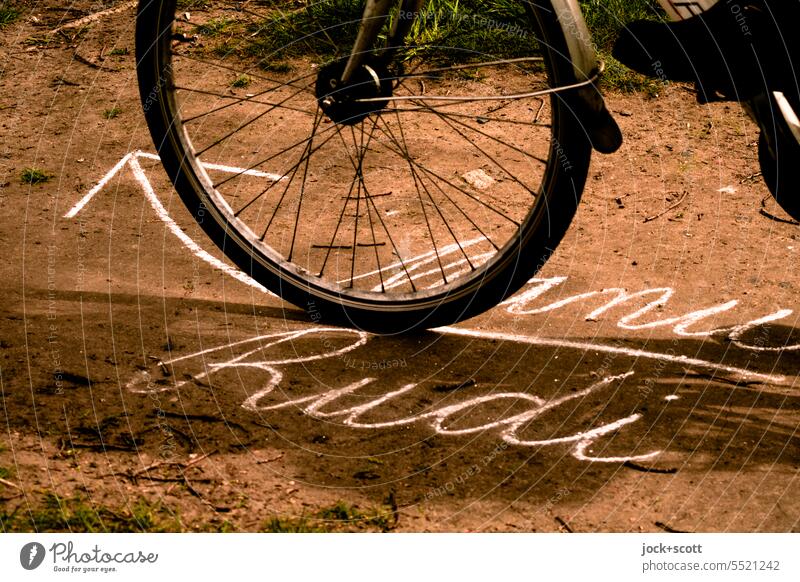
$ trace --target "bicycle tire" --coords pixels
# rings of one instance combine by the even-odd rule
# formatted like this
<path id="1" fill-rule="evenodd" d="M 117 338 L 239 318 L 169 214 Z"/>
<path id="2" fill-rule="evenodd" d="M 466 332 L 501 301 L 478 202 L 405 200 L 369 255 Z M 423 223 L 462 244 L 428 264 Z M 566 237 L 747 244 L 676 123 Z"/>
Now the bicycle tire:
<path id="1" fill-rule="evenodd" d="M 776 203 L 790 216 L 796 221 L 800 221 L 800 179 L 797 174 L 795 163 L 800 157 L 800 147 L 782 118 L 776 105 L 772 110 L 772 115 L 770 119 L 762 120 L 762 129 L 759 136 L 758 150 L 759 162 L 763 179 Z M 772 137 L 768 137 L 767 131 Z"/>
<path id="2" fill-rule="evenodd" d="M 354 163 L 347 140 L 342 140 L 356 175 L 342 206 L 340 222 L 352 200 L 354 185 L 358 181 L 358 199 L 354 216 L 353 243 L 346 253 L 337 247 L 334 251 L 340 255 L 352 253 L 352 261 L 349 285 L 319 277 L 312 270 L 298 263 L 294 251 L 300 225 L 310 230 L 307 254 L 312 255 L 313 230 L 300 219 L 307 185 L 304 177 L 299 191 L 293 239 L 288 254 L 263 243 L 284 199 L 278 201 L 263 237 L 257 239 L 257 232 L 243 225 L 233 206 L 219 192 L 220 186 L 211 179 L 208 167 L 212 165 L 201 159 L 202 155 L 190 139 L 188 125 L 197 120 L 186 113 L 189 89 L 183 89 L 181 83 L 207 81 L 206 76 L 188 73 L 187 63 L 199 61 L 197 54 L 188 52 L 201 45 L 202 52 L 212 46 L 211 56 L 226 54 L 209 40 L 204 46 L 202 32 L 200 43 L 188 38 L 185 30 L 210 30 L 211 19 L 202 24 L 191 23 L 192 16 L 183 14 L 184 5 L 179 10 L 177 0 L 141 0 L 137 12 L 136 37 L 137 69 L 141 99 L 148 126 L 164 167 L 176 190 L 191 214 L 210 238 L 232 262 L 254 279 L 285 300 L 309 312 L 311 320 L 351 326 L 378 333 L 390 334 L 451 324 L 481 313 L 496 305 L 519 289 L 541 268 L 562 239 L 577 209 L 588 171 L 591 148 L 587 135 L 573 107 L 570 94 L 553 93 L 543 103 L 551 118 L 550 128 L 536 146 L 544 150 L 540 184 L 535 191 L 519 179 L 520 186 L 524 185 L 533 199 L 516 228 L 504 224 L 496 229 L 512 229 L 501 246 L 487 236 L 475 246 L 491 243 L 496 249 L 487 251 L 484 255 L 494 254 L 475 267 L 456 235 L 452 235 L 458 247 L 454 252 L 462 252 L 470 268 L 463 277 L 456 272 L 454 280 L 449 280 L 436 241 L 439 232 L 446 232 L 439 224 L 436 233 L 428 223 L 428 231 L 416 235 L 409 226 L 405 235 L 411 239 L 410 246 L 421 245 L 421 239 L 431 239 L 443 282 L 435 282 L 431 287 L 418 290 L 403 260 L 403 255 L 383 221 L 389 213 L 384 207 L 378 209 L 377 196 L 368 192 L 366 181 L 369 177 L 364 170 L 372 138 L 361 152 L 355 133 L 353 139 L 353 151 L 360 155 L 360 166 Z M 543 80 L 550 87 L 558 87 L 574 82 L 574 72 L 568 57 L 566 33 L 548 3 L 521 2 L 525 11 L 526 23 L 535 36 L 544 64 Z M 373 231 L 372 245 L 379 272 L 365 275 L 374 278 L 380 276 L 380 288 L 358 289 L 354 287 L 356 258 L 359 248 L 359 218 L 363 216 L 357 206 L 362 199 Z M 375 231 L 378 221 L 384 225 L 386 238 L 379 252 L 388 256 L 398 256 L 392 268 L 398 272 L 404 270 L 408 280 L 402 283 L 411 288 L 394 292 L 386 289 Z M 408 163 L 419 198 L 420 211 L 415 211 L 414 220 L 421 224 L 420 214 L 425 214 L 429 205 L 442 216 L 442 222 L 448 223 L 443 211 L 437 204 L 445 205 L 445 198 L 440 196 L 438 204 L 429 193 L 430 201 L 424 200 L 416 177 L 415 162 L 408 148 L 396 154 Z M 228 97 L 224 94 L 226 100 L 240 100 L 233 105 L 219 106 L 224 110 L 252 106 L 253 98 Z M 319 212 L 307 218 L 323 229 L 323 224 L 332 214 Z M 246 145 L 243 135 L 236 141 L 223 147 L 240 153 Z M 378 121 L 383 113 L 371 113 L 364 118 L 370 119 L 375 133 L 379 122 L 389 127 L 388 121 Z M 314 138 L 312 134 L 306 161 L 302 161 L 308 174 L 311 156 L 322 149 L 313 150 Z M 454 203 L 447 213 L 454 213 L 471 202 L 471 198 L 463 193 L 464 202 Z M 270 137 L 273 141 L 283 139 L 283 132 L 271 125 Z M 262 168 L 244 162 L 239 168 L 265 173 Z M 288 173 L 278 173 L 272 179 L 273 185 L 287 179 Z M 509 197 L 507 203 L 517 211 L 519 196 Z M 323 123 L 315 109 L 313 133 Z M 464 190 L 480 202 L 481 194 L 474 194 L 470 183 Z M 288 86 L 273 80 L 277 88 L 270 89 L 274 94 Z M 341 135 L 346 129 L 338 129 L 339 123 L 333 121 L 334 132 Z M 247 67 L 238 65 L 230 68 L 231 75 Z M 326 263 L 333 252 L 331 246 L 323 249 L 327 254 Z M 459 184 L 450 184 L 456 193 L 463 188 Z M 403 85 L 408 77 L 395 81 L 397 87 Z M 239 174 L 236 179 L 250 178 L 251 174 Z M 283 195 L 292 188 L 293 175 Z M 207 7 L 215 3 L 204 1 L 198 5 Z M 187 53 L 180 53 L 181 47 L 188 43 Z M 236 17 L 236 12 L 226 13 L 225 18 Z M 441 115 L 435 113 L 436 122 L 442 124 Z M 492 118 L 492 125 L 499 125 L 501 120 Z M 361 143 L 363 147 L 365 131 L 362 126 Z M 273 72 L 264 76 L 272 78 L 280 75 Z M 431 153 L 430 158 L 436 162 L 440 158 Z M 316 94 L 315 106 L 320 103 L 320 95 Z M 214 110 L 204 115 L 216 115 L 219 111 Z M 290 115 L 292 110 L 286 110 L 281 115 Z M 458 226 L 465 231 L 474 227 Z M 400 125 L 400 113 L 394 112 Z M 403 232 L 401 228 L 392 228 L 394 232 Z M 494 183 L 504 183 L 503 176 Z M 329 191 L 320 189 L 330 199 Z M 303 109 L 301 114 L 306 115 L 311 111 Z M 337 238 L 339 226 L 331 241 Z M 479 207 L 486 215 L 491 212 Z M 392 143 L 391 137 L 385 137 L 388 143 Z M 234 198 L 240 194 L 225 194 Z M 528 198 L 522 198 L 524 204 L 528 204 Z M 430 273 L 422 273 L 419 280 Z M 423 50 L 429 50 L 423 45 L 418 45 Z M 223 99 L 222 92 L 215 98 Z M 361 193 L 362 182 L 364 190 L 363 199 Z M 356 123 L 367 124 L 364 119 Z M 404 177 L 400 172 L 393 176 Z M 525 154 L 529 145 L 526 140 Z M 371 285 L 374 281 L 364 280 Z"/>

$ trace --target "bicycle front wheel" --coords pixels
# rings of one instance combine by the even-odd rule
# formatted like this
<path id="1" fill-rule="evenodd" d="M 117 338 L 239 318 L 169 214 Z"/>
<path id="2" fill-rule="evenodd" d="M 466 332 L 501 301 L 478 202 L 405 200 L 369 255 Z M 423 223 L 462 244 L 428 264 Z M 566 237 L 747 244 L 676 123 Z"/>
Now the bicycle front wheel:
<path id="1" fill-rule="evenodd" d="M 562 238 L 576 210 L 585 181 L 590 155 L 590 142 L 570 106 L 569 93 L 547 91 L 575 81 L 564 33 L 552 11 L 530 2 L 461 2 L 457 12 L 447 12 L 443 2 L 431 1 L 421 14 L 392 13 L 387 30 L 397 18 L 415 18 L 403 48 L 374 50 L 345 86 L 340 79 L 359 25 L 362 2 L 347 0 L 297 3 L 190 0 L 141 0 L 137 20 L 137 53 L 140 90 L 148 125 L 164 166 L 184 202 L 208 235 L 236 265 L 269 289 L 320 319 L 388 334 L 449 324 L 485 311 L 516 291 L 541 267 Z"/>

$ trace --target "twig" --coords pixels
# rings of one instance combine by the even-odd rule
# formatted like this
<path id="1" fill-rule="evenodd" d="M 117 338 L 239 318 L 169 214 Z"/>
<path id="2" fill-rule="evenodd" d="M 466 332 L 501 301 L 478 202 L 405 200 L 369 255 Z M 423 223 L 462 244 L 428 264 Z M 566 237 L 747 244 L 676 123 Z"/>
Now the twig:
<path id="1" fill-rule="evenodd" d="M 266 464 L 274 462 L 279 460 L 283 458 L 284 457 L 284 453 L 280 453 L 275 457 L 270 459 L 262 460 L 257 461 L 256 464 Z"/>
<path id="2" fill-rule="evenodd" d="M 79 27 L 91 23 L 104 17 L 124 11 L 134 7 L 137 5 L 137 0 L 133 0 L 125 3 L 119 6 L 95 13 L 85 17 L 67 23 L 50 31 L 50 34 L 55 34 L 65 29 Z"/>
<path id="3" fill-rule="evenodd" d="M 655 525 L 659 528 L 668 533 L 691 533 L 689 532 L 675 529 L 670 526 L 669 525 L 659 521 L 656 521 L 654 525 Z"/>
<path id="4" fill-rule="evenodd" d="M 567 522 L 560 517 L 556 515 L 555 520 L 569 533 L 574 533 L 574 532 Z"/>
<path id="5" fill-rule="evenodd" d="M 631 469 L 647 473 L 664 474 L 674 474 L 678 472 L 678 468 L 672 468 L 664 469 L 652 467 L 646 467 L 635 463 L 631 461 L 627 461 L 623 463 L 623 467 L 624 466 Z"/>
<path id="6" fill-rule="evenodd" d="M 7 480 L 0 478 L 0 484 L 16 489 L 20 491 L 24 490 L 19 486 Z"/>
<path id="7" fill-rule="evenodd" d="M 394 522 L 391 529 L 396 529 L 399 523 L 400 515 L 398 505 L 396 501 L 395 494 L 394 490 L 391 490 L 389 494 L 388 501 L 390 508 L 392 512 Z"/>
<path id="8" fill-rule="evenodd" d="M 756 172 L 756 173 L 746 176 L 740 180 L 740 184 L 749 184 L 754 182 L 759 178 L 762 176 L 762 172 Z"/>
<path id="9" fill-rule="evenodd" d="M 432 387 L 433 391 L 441 393 L 445 393 L 452 392 L 466 388 L 476 386 L 478 382 L 473 378 L 471 378 L 461 382 L 457 382 L 438 384 Z"/>
<path id="10" fill-rule="evenodd" d="M 682 195 L 678 201 L 663 211 L 655 215 L 648 217 L 644 218 L 644 224 L 655 220 L 663 216 L 683 203 L 683 202 L 688 195 L 688 191 L 684 191 L 683 195 Z"/>
<path id="11" fill-rule="evenodd" d="M 93 68 L 109 72 L 118 72 L 120 69 L 114 68 L 106 67 L 93 62 L 86 58 L 75 52 L 73 55 L 74 60 Z"/>
<path id="12" fill-rule="evenodd" d="M 186 481 L 186 477 L 183 474 L 179 477 L 163 477 L 155 476 L 144 475 L 135 477 L 135 479 L 142 479 L 147 481 L 163 483 L 183 483 Z M 204 479 L 198 479 L 197 482 L 202 483 L 213 483 L 214 479 L 206 478 Z"/>
<path id="13" fill-rule="evenodd" d="M 227 507 L 221 506 L 217 506 L 213 505 L 210 501 L 206 500 L 191 484 L 184 474 L 184 483 L 189 493 L 197 498 L 204 504 L 216 512 L 221 513 L 227 513 L 231 511 L 231 509 Z"/>
<path id="14" fill-rule="evenodd" d="M 214 450 L 195 459 L 194 459 L 187 463 L 183 463 L 175 461 L 163 461 L 152 464 L 130 475 L 135 478 L 154 469 L 165 466 L 175 466 L 179 468 L 183 471 L 201 462 L 218 451 Z"/>
<path id="15" fill-rule="evenodd" d="M 700 372 L 692 372 L 694 371 L 684 369 L 684 375 L 689 378 L 708 380 L 719 383 L 728 384 L 737 387 L 747 387 L 762 384 L 758 381 L 738 380 L 730 378 L 718 376 L 714 374 L 708 374 Z"/>

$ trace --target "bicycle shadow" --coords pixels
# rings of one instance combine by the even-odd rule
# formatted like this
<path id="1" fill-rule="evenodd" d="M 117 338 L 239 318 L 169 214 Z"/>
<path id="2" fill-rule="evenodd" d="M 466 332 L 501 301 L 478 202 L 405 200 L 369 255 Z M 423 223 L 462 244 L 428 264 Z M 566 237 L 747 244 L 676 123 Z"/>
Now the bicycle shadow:
<path id="1" fill-rule="evenodd" d="M 61 381 L 45 374 L 27 376 L 4 371 L 3 404 L 10 428 L 62 439 L 72 448 L 178 457 L 212 450 L 241 456 L 237 464 L 255 464 L 252 451 L 266 447 L 284 451 L 293 481 L 329 488 L 360 488 L 380 496 L 401 484 L 418 500 L 442 493 L 465 498 L 530 499 L 544 501 L 565 484 L 587 496 L 629 468 L 658 473 L 724 471 L 733 474 L 761 466 L 795 468 L 800 460 L 800 437 L 797 433 L 799 352 L 795 351 L 755 351 L 706 339 L 557 339 L 447 330 L 390 338 L 344 329 L 286 323 L 282 331 L 244 332 L 251 315 L 226 316 L 226 326 L 171 327 L 169 342 L 162 346 L 157 333 L 122 324 L 83 323 L 85 353 L 63 353 Z M 30 358 L 50 358 L 46 313 L 28 320 Z M 768 335 L 782 346 L 799 335 L 795 328 L 772 325 Z M 757 329 L 739 338 L 743 345 L 760 337 Z M 139 352 L 141 343 L 149 345 L 146 367 Z M 64 314 L 58 324 L 67 328 L 70 319 Z M 224 320 L 209 313 L 203 319 Z"/>

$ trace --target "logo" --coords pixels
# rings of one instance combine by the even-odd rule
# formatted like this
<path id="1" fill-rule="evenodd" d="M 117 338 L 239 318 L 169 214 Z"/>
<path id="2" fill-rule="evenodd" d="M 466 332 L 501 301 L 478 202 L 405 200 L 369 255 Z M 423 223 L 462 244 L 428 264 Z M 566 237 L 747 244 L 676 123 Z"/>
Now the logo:
<path id="1" fill-rule="evenodd" d="M 27 570 L 34 570 L 40 566 L 44 560 L 46 552 L 44 546 L 41 544 L 36 542 L 32 542 L 24 545 L 20 553 L 20 562 L 23 568 Z"/>

